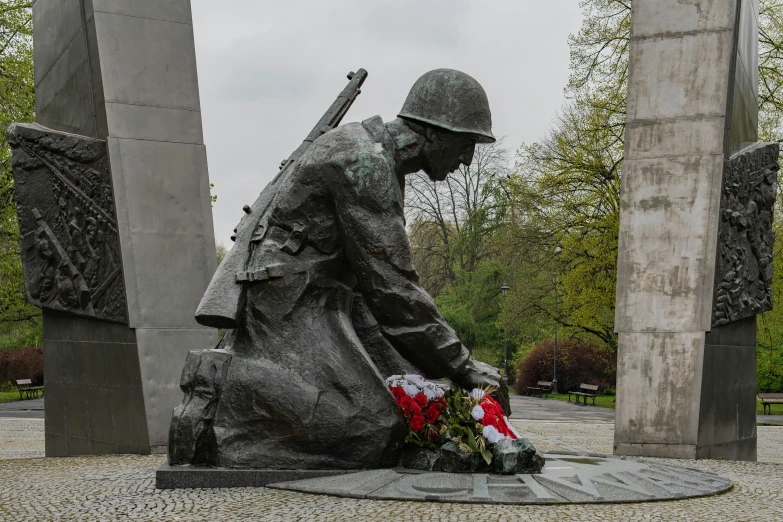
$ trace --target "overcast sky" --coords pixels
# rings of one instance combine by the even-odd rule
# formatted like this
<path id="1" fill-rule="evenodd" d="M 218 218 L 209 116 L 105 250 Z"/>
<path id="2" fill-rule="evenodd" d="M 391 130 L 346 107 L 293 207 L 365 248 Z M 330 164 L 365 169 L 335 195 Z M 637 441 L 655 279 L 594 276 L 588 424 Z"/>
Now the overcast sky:
<path id="1" fill-rule="evenodd" d="M 360 95 L 342 122 L 359 121 L 378 114 L 387 122 L 395 117 L 413 83 L 424 72 L 437 68 L 454 68 L 468 73 L 480 82 L 489 96 L 495 136 L 506 136 L 505 144 L 512 150 L 540 138 L 549 128 L 556 111 L 564 104 L 563 90 L 568 76 L 568 35 L 578 30 L 582 19 L 577 0 L 236 0 L 230 1 L 192 0 L 192 4 L 204 133 L 211 181 L 218 199 L 213 209 L 216 241 L 231 245 L 229 237 L 241 216 L 241 206 L 251 204 L 277 171 L 280 164 L 300 143 L 346 84 L 346 73 L 364 67 L 369 74 Z"/>

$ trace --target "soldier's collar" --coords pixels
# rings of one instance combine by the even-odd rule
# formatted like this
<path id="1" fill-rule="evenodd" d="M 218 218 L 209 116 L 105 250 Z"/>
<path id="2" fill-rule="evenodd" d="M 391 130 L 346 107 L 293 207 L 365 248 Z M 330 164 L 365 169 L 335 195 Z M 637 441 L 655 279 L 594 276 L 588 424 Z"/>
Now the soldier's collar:
<path id="1" fill-rule="evenodd" d="M 389 134 L 381 117 L 377 115 L 362 121 L 362 124 L 371 136 L 375 142 L 384 144 L 383 143 L 391 138 L 390 134 Z"/>

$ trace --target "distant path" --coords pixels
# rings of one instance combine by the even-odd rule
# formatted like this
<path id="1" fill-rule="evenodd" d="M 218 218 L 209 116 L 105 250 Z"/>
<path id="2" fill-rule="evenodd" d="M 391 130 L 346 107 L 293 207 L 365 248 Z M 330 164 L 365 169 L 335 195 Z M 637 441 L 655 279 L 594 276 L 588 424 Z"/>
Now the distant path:
<path id="1" fill-rule="evenodd" d="M 35 419 L 44 419 L 44 398 L 23 400 L 5 403 L 0 403 L 0 418 L 12 418 Z"/>
<path id="2" fill-rule="evenodd" d="M 512 413 L 509 419 L 520 420 L 535 420 L 553 422 L 564 422 L 613 423 L 615 419 L 615 410 L 608 408 L 578 405 L 564 401 L 538 398 L 512 394 L 510 400 Z M 783 415 L 757 415 L 757 423 L 765 425 L 778 426 L 783 426 Z"/>
<path id="3" fill-rule="evenodd" d="M 586 406 L 553 399 L 545 399 L 512 394 L 510 398 L 511 414 L 510 418 L 516 420 L 534 420 L 564 422 L 614 423 L 615 418 L 615 411 L 609 408 L 599 407 L 590 405 Z"/>
<path id="4" fill-rule="evenodd" d="M 566 422 L 613 423 L 615 419 L 615 413 L 613 409 L 600 407 L 577 405 L 563 401 L 530 397 L 512 394 L 510 398 L 512 413 L 510 418 L 516 420 L 537 420 L 549 422 Z M 0 418 L 44 419 L 44 398 L 0 403 Z M 783 415 L 758 415 L 758 423 L 769 425 L 783 426 Z"/>

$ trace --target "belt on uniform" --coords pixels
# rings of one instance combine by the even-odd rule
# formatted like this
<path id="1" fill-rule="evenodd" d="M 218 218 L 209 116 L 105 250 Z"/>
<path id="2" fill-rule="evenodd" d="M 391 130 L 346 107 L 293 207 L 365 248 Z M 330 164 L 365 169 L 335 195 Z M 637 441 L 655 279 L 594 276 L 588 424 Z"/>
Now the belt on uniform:
<path id="1" fill-rule="evenodd" d="M 283 263 L 273 263 L 259 269 L 248 271 L 241 271 L 236 273 L 236 283 L 241 283 L 258 282 L 294 274 L 307 272 L 313 270 L 322 270 L 333 267 L 339 259 L 339 255 L 335 255 L 328 258 L 309 261 L 295 261 Z"/>

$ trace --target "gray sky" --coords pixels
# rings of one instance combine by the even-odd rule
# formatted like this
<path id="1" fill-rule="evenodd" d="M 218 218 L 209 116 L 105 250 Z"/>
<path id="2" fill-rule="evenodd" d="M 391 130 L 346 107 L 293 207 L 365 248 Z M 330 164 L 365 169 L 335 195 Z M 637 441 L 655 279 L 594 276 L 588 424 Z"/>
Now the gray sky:
<path id="1" fill-rule="evenodd" d="M 554 115 L 564 102 L 563 91 L 568 75 L 567 35 L 577 31 L 582 20 L 577 0 L 236 0 L 230 1 L 192 0 L 193 16 L 204 131 L 210 175 L 218 200 L 213 209 L 216 240 L 230 246 L 229 236 L 241 216 L 241 206 L 251 204 L 277 171 L 280 164 L 299 144 L 347 83 L 346 74 L 363 66 L 369 74 L 360 95 L 342 122 L 359 121 L 377 114 L 387 121 L 395 117 L 415 79 L 428 70 L 445 67 L 463 70 L 478 80 L 487 92 L 492 110 L 494 135 L 507 137 L 505 143 L 511 150 L 540 138 L 550 126 Z"/>

